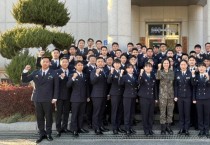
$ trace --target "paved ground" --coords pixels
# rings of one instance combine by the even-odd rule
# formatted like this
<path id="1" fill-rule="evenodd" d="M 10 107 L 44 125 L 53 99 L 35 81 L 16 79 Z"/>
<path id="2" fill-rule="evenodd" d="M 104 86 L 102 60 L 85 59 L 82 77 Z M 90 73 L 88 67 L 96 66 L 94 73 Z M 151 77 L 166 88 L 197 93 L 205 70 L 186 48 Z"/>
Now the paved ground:
<path id="1" fill-rule="evenodd" d="M 154 126 L 154 130 L 155 134 L 156 135 L 148 137 L 144 136 L 142 129 L 142 124 L 140 123 L 136 126 L 134 128 L 137 132 L 138 133 L 129 137 L 123 134 L 115 135 L 113 135 L 111 131 L 104 133 L 104 135 L 100 136 L 96 136 L 93 131 L 94 130 L 88 130 L 91 132 L 87 134 L 82 134 L 77 138 L 72 137 L 72 134 L 63 134 L 60 138 L 56 138 L 55 136 L 55 132 L 54 130 L 52 135 L 54 139 L 51 143 L 46 140 L 45 140 L 39 144 L 42 145 L 139 145 L 137 144 L 144 145 L 210 145 L 210 140 L 205 137 L 200 138 L 196 135 L 199 133 L 192 128 L 191 128 L 189 137 L 177 135 L 178 129 L 178 124 L 176 121 L 176 125 L 172 127 L 174 131 L 174 135 L 170 136 L 171 135 L 161 136 L 160 133 L 160 126 L 158 122 L 156 122 Z M 37 130 L 30 130 L 26 131 L 22 130 L 10 131 L 1 131 L 0 129 L 0 145 L 35 145 L 35 141 L 38 137 L 38 135 Z M 111 129 L 111 126 L 108 126 L 109 129 Z M 34 126 L 34 124 L 31 125 Z"/>

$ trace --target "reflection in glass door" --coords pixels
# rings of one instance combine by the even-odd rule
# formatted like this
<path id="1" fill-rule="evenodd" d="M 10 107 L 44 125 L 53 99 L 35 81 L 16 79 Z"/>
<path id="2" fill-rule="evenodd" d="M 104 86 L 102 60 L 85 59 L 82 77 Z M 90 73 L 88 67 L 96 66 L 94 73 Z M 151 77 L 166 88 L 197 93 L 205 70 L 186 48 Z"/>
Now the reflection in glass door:
<path id="1" fill-rule="evenodd" d="M 180 23 L 148 23 L 147 26 L 147 39 L 146 37 L 147 42 L 147 46 L 149 47 L 153 47 L 155 45 L 159 45 L 161 43 L 165 43 L 167 44 L 169 49 L 173 49 L 177 43 L 180 43 Z"/>

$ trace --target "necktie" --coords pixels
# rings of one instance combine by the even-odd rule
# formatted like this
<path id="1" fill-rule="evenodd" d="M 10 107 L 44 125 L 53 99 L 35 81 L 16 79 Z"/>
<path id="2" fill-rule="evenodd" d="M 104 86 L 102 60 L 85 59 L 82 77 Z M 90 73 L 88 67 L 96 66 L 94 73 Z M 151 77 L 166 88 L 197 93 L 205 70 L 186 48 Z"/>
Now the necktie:
<path id="1" fill-rule="evenodd" d="M 65 76 L 68 76 L 68 74 L 66 70 L 65 72 Z"/>
<path id="2" fill-rule="evenodd" d="M 201 75 L 201 79 L 205 78 L 204 77 L 204 75 Z"/>
<path id="3" fill-rule="evenodd" d="M 81 77 L 83 78 L 83 75 L 81 73 L 80 76 Z"/>
<path id="4" fill-rule="evenodd" d="M 185 76 L 185 73 L 183 71 L 182 75 Z"/>
<path id="5" fill-rule="evenodd" d="M 45 76 L 45 72 L 43 71 L 42 77 L 44 78 Z"/>

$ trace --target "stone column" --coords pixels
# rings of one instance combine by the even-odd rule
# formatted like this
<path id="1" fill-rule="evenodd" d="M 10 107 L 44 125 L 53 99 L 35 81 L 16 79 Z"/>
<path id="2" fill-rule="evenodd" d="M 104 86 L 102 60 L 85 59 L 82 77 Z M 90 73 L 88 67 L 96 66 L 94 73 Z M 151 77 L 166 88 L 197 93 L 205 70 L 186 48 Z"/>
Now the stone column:
<path id="1" fill-rule="evenodd" d="M 119 43 L 120 47 L 123 51 L 126 51 L 127 45 L 127 43 L 131 41 L 131 0 L 108 0 L 108 42 L 110 46 L 111 44 L 111 43 L 116 41 L 117 42 Z"/>
<path id="2" fill-rule="evenodd" d="M 204 35 L 203 30 L 203 6 L 197 5 L 190 5 L 188 9 L 189 23 L 188 22 L 189 32 L 188 30 L 189 34 L 189 47 L 188 51 L 189 51 L 193 50 L 195 45 L 198 44 L 203 45 L 203 33 Z"/>

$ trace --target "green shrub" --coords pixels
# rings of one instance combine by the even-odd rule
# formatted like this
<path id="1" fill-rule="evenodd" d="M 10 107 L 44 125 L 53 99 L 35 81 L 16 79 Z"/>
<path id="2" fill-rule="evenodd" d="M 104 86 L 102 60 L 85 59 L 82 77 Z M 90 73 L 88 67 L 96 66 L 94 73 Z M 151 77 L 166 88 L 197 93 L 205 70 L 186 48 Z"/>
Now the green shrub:
<path id="1" fill-rule="evenodd" d="M 29 51 L 26 49 L 24 52 L 19 54 L 12 58 L 11 62 L 7 65 L 5 66 L 6 70 L 6 72 L 14 84 L 20 84 L 21 82 L 21 75 L 24 68 L 27 64 L 31 65 L 33 71 L 35 69 L 35 65 L 36 61 L 35 57 L 29 55 Z"/>

